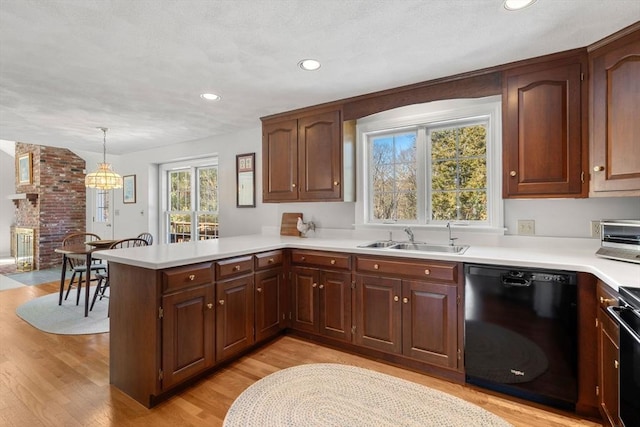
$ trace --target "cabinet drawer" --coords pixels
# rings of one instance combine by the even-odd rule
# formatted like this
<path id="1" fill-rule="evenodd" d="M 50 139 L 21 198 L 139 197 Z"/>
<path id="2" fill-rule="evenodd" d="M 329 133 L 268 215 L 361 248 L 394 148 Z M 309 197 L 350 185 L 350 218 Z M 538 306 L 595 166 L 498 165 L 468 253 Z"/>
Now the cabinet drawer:
<path id="1" fill-rule="evenodd" d="M 273 251 L 256 254 L 255 266 L 256 270 L 281 266 L 283 262 L 283 255 L 282 251 L 278 250 L 279 251 Z"/>
<path id="2" fill-rule="evenodd" d="M 361 272 L 375 273 L 382 275 L 399 275 L 405 277 L 409 276 L 424 279 L 430 279 L 442 281 L 457 282 L 458 276 L 458 265 L 454 263 L 430 261 L 422 261 L 396 260 L 385 258 L 362 257 L 358 256 L 356 259 L 356 271 Z"/>
<path id="3" fill-rule="evenodd" d="M 248 255 L 250 256 L 237 257 L 216 262 L 216 276 L 217 280 L 235 276 L 253 271 L 253 255 Z"/>
<path id="4" fill-rule="evenodd" d="M 351 256 L 347 254 L 314 251 L 298 250 L 292 250 L 292 263 L 300 265 L 311 266 L 325 267 L 350 270 L 351 268 Z"/>
<path id="5" fill-rule="evenodd" d="M 162 272 L 162 276 L 163 292 L 169 292 L 180 289 L 199 285 L 213 283 L 214 279 L 213 276 L 212 263 L 208 262 L 205 263 L 190 265 L 168 269 Z"/>

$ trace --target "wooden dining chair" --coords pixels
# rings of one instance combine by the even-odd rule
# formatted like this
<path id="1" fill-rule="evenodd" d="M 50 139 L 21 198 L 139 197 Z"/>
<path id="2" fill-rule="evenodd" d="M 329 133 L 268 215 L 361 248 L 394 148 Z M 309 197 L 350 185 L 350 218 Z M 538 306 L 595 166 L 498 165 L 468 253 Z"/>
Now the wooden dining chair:
<path id="1" fill-rule="evenodd" d="M 89 310 L 92 310 L 97 299 L 109 298 L 104 294 L 109 287 L 108 264 L 107 267 L 106 274 L 97 274 L 98 284 L 95 290 Z M 128 238 L 119 240 L 110 245 L 109 249 L 115 249 L 147 246 L 151 245 L 146 240 L 137 237 L 135 238 Z"/>
<path id="2" fill-rule="evenodd" d="M 153 235 L 147 232 L 145 232 L 140 234 L 136 237 L 147 241 L 148 246 L 149 245 L 152 245 L 153 241 Z"/>
<path id="3" fill-rule="evenodd" d="M 77 288 L 76 303 L 78 306 L 81 292 L 81 283 L 83 283 L 83 275 L 88 274 L 89 282 L 97 280 L 97 277 L 91 278 L 91 272 L 95 273 L 106 272 L 107 266 L 103 263 L 96 260 L 90 265 L 89 272 L 87 272 L 86 259 L 85 255 L 72 255 L 70 254 L 66 256 L 66 265 L 62 267 L 70 270 L 72 274 L 66 289 L 64 299 L 66 300 L 72 288 Z M 84 245 L 89 242 L 100 240 L 100 236 L 94 233 L 80 232 L 67 235 L 62 242 L 62 246 Z M 61 282 L 60 291 L 60 298 L 64 291 L 64 284 Z"/>

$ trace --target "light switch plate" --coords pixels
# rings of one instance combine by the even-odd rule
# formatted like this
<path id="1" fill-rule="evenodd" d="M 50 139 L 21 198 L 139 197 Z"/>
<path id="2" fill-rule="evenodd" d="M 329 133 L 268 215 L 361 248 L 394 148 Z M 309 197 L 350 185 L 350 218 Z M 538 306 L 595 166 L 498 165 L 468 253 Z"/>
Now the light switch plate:
<path id="1" fill-rule="evenodd" d="M 518 231 L 518 235 L 534 235 L 535 233 L 535 221 L 533 220 L 518 220 L 517 223 Z"/>

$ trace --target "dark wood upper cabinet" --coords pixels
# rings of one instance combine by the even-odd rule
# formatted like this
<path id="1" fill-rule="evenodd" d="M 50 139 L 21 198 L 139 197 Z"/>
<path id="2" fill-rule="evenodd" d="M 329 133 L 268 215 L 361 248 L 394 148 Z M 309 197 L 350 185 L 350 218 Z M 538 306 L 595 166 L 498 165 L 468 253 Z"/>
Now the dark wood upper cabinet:
<path id="1" fill-rule="evenodd" d="M 503 94 L 503 194 L 504 198 L 533 197 L 584 197 L 588 196 L 587 159 L 587 138 L 583 130 L 586 96 L 587 85 L 583 80 L 587 62 L 585 53 L 564 59 L 522 66 L 505 71 Z"/>
<path id="2" fill-rule="evenodd" d="M 343 199 L 343 163 L 342 122 L 340 110 L 332 110 L 302 116 L 298 118 L 266 120 L 263 123 L 263 202 L 314 201 L 337 201 Z"/>
<path id="3" fill-rule="evenodd" d="M 595 45 L 589 52 L 591 79 L 591 163 L 592 183 L 591 194 L 595 196 L 640 196 L 640 24 L 637 24 Z"/>

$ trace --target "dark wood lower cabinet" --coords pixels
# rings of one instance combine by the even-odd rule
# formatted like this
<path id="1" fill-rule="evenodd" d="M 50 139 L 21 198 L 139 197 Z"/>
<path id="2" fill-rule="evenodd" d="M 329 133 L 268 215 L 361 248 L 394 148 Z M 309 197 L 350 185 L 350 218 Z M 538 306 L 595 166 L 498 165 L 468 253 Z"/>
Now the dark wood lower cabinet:
<path id="1" fill-rule="evenodd" d="M 268 270 L 255 273 L 255 341 L 258 342 L 269 338 L 278 334 L 285 326 L 285 309 L 284 305 L 286 304 L 283 272 L 282 268 Z"/>
<path id="2" fill-rule="evenodd" d="M 163 296 L 162 301 L 163 312 L 162 327 L 162 388 L 166 390 L 194 375 L 214 365 L 214 312 L 211 302 L 213 298 L 213 284 L 210 284 Z"/>
<path id="3" fill-rule="evenodd" d="M 255 342 L 254 333 L 254 292 L 253 275 L 242 277 L 216 283 L 216 360 L 221 361 L 229 358 L 241 352 L 249 347 Z"/>
<path id="4" fill-rule="evenodd" d="M 610 426 L 620 426 L 621 422 L 619 414 L 619 328 L 616 322 L 607 314 L 606 309 L 609 305 L 617 305 L 617 298 L 613 290 L 609 290 L 605 284 L 600 282 L 597 289 L 598 295 L 599 305 L 597 317 L 598 321 L 598 390 L 600 410 L 605 420 Z"/>

